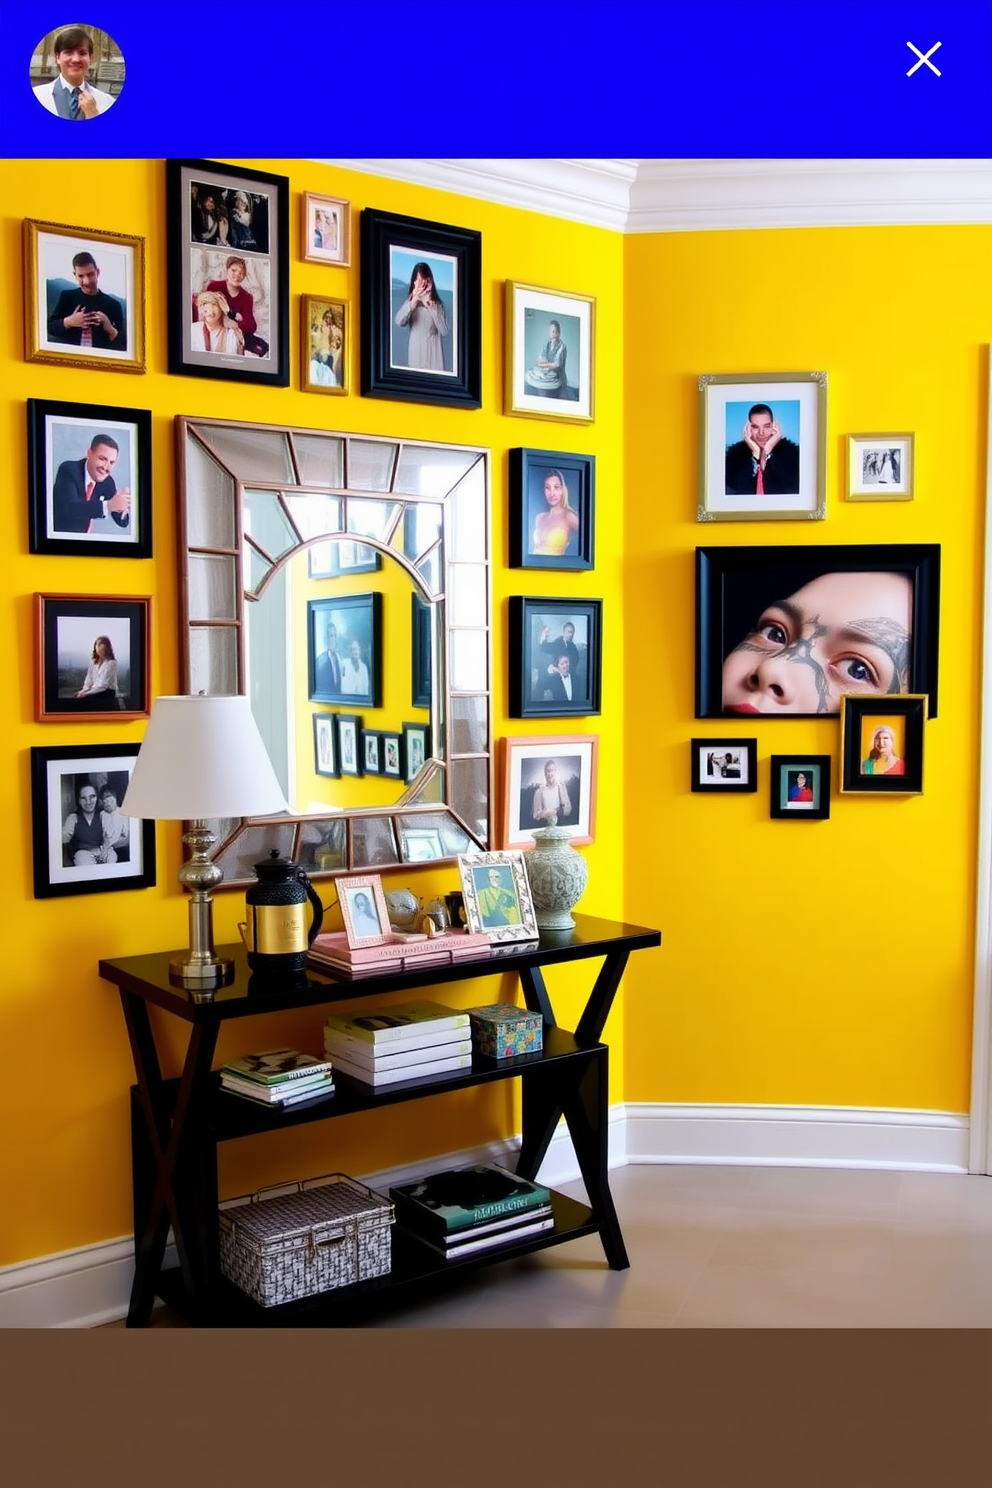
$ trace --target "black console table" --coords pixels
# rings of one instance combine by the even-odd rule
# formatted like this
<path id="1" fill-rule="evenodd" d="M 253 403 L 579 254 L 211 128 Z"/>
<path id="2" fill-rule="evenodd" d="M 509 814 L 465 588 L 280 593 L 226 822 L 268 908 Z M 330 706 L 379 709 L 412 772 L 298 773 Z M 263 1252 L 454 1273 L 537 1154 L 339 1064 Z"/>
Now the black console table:
<path id="1" fill-rule="evenodd" d="M 135 1268 L 127 1325 L 147 1326 L 157 1294 L 192 1322 L 206 1327 L 352 1323 L 371 1308 L 418 1295 L 442 1279 L 588 1234 L 599 1234 L 609 1267 L 620 1270 L 629 1265 L 608 1182 L 608 1050 L 600 1038 L 631 951 L 660 945 L 659 931 L 577 915 L 574 931 L 545 933 L 536 945 L 495 947 L 492 955 L 444 966 L 351 979 L 311 972 L 305 980 L 272 986 L 249 976 L 242 947 L 223 947 L 236 963 L 236 979 L 205 1003 L 169 982 L 170 952 L 99 961 L 100 976 L 119 988 L 138 1083 L 130 1091 Z M 553 1194 L 555 1228 L 513 1245 L 447 1263 L 394 1227 L 392 1271 L 384 1277 L 277 1307 L 262 1308 L 222 1276 L 219 1265 L 217 1150 L 219 1142 L 357 1113 L 508 1078 L 522 1080 L 522 1143 L 516 1171 L 534 1179 L 562 1114 L 569 1128 L 589 1204 Z M 336 1094 L 306 1109 L 274 1110 L 223 1091 L 211 1067 L 220 1025 L 227 1020 L 390 993 L 405 992 L 513 971 L 518 975 L 527 1007 L 542 1014 L 545 1027 L 542 1053 L 499 1061 L 476 1056 L 471 1069 L 372 1089 L 335 1072 Z M 558 1027 L 541 969 L 545 966 L 591 958 L 603 958 L 574 1033 Z M 191 1025 L 181 1076 L 164 1080 L 149 1013 L 152 1004 Z M 179 1268 L 162 1269 L 170 1224 L 179 1258 Z"/>

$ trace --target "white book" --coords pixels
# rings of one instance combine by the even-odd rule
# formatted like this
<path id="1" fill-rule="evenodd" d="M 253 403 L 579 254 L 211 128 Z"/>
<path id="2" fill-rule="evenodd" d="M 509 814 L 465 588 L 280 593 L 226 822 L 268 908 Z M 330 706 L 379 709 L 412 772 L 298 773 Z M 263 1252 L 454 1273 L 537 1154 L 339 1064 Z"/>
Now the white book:
<path id="1" fill-rule="evenodd" d="M 294 1081 L 289 1085 L 280 1086 L 276 1089 L 259 1085 L 257 1082 L 225 1074 L 221 1078 L 221 1088 L 250 1097 L 260 1104 L 273 1105 L 280 1105 L 318 1093 L 333 1087 L 331 1076 L 326 1072 L 317 1077 L 303 1081 Z"/>
<path id="2" fill-rule="evenodd" d="M 470 1028 L 468 1014 L 434 1002 L 422 1000 L 377 1011 L 352 1010 L 347 1013 L 329 1014 L 325 1021 L 325 1029 L 346 1034 L 371 1046 L 409 1040 L 416 1033 L 421 1039 L 445 1030 Z"/>
<path id="3" fill-rule="evenodd" d="M 381 1049 L 354 1041 L 335 1038 L 328 1031 L 325 1035 L 325 1049 L 335 1065 L 340 1057 L 364 1068 L 384 1071 L 393 1068 L 408 1067 L 472 1053 L 472 1038 L 447 1041 L 443 1044 L 407 1048 L 403 1045 L 391 1044 Z M 451 1030 L 456 1034 L 465 1030 Z"/>
<path id="4" fill-rule="evenodd" d="M 554 1227 L 554 1216 L 547 1216 L 512 1228 L 466 1240 L 455 1245 L 443 1246 L 430 1241 L 418 1232 L 414 1232 L 418 1239 L 435 1251 L 444 1255 L 450 1261 L 462 1256 L 515 1243 L 523 1239 Z"/>
<path id="5" fill-rule="evenodd" d="M 460 1069 L 471 1068 L 472 1062 L 471 1053 L 424 1062 L 415 1066 L 404 1066 L 384 1070 L 377 1068 L 371 1069 L 336 1055 L 334 1062 L 336 1072 L 349 1075 L 357 1081 L 376 1087 L 398 1082 L 415 1080 L 431 1075 L 455 1071 Z"/>

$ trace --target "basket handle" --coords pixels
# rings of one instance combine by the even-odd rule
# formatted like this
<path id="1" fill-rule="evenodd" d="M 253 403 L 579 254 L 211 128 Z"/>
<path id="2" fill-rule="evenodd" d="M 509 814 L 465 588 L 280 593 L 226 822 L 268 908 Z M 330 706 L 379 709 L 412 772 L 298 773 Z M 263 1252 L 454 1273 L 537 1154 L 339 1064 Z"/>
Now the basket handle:
<path id="1" fill-rule="evenodd" d="M 289 1180 L 283 1183 L 270 1185 L 259 1188 L 250 1198 L 250 1202 L 256 1203 L 261 1201 L 264 1195 L 275 1195 L 281 1193 L 295 1193 L 302 1192 L 302 1183 L 298 1180 Z"/>

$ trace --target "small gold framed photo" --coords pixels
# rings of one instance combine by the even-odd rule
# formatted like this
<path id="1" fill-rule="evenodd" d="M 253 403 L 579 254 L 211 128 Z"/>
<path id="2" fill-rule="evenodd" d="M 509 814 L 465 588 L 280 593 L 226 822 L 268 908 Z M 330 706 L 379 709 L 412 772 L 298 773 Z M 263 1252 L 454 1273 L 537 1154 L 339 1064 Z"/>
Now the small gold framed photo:
<path id="1" fill-rule="evenodd" d="M 860 501 L 906 501 L 914 499 L 914 435 L 910 433 L 895 434 L 848 434 L 848 499 Z"/>
<path id="2" fill-rule="evenodd" d="M 350 386 L 351 342 L 351 320 L 349 302 L 305 294 L 301 299 L 301 339 L 302 357 L 301 386 L 304 391 L 346 395 Z"/>
<path id="3" fill-rule="evenodd" d="M 302 199 L 302 234 L 303 256 L 304 260 L 349 267 L 351 259 L 351 205 L 347 200 L 306 192 Z"/>

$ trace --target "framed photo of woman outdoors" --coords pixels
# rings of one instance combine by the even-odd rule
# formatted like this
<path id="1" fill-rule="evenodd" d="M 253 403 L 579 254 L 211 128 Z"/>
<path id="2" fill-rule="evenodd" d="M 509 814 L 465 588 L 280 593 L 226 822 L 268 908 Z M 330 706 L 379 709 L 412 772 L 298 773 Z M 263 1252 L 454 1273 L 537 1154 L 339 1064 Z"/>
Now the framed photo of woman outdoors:
<path id="1" fill-rule="evenodd" d="M 145 373 L 144 319 L 145 313 L 144 239 L 29 219 L 24 224 L 25 295 L 25 358 L 29 360 L 98 369 Z"/>
<path id="2" fill-rule="evenodd" d="M 280 387 L 289 385 L 289 338 L 288 177 L 202 160 L 167 160 L 168 342 L 170 373 L 251 382 Z"/>
<path id="3" fill-rule="evenodd" d="M 362 395 L 471 408 L 481 407 L 481 232 L 366 208 L 361 213 L 361 391 Z"/>
<path id="4" fill-rule="evenodd" d="M 149 716 L 150 636 L 150 598 L 118 595 L 112 598 L 54 594 L 35 594 L 37 653 L 35 712 L 37 721 L 123 722 Z"/>
<path id="5" fill-rule="evenodd" d="M 594 568 L 594 515 L 595 457 L 525 448 L 509 450 L 510 498 L 509 531 L 509 567 L 514 568 L 557 569 L 576 572 Z"/>

